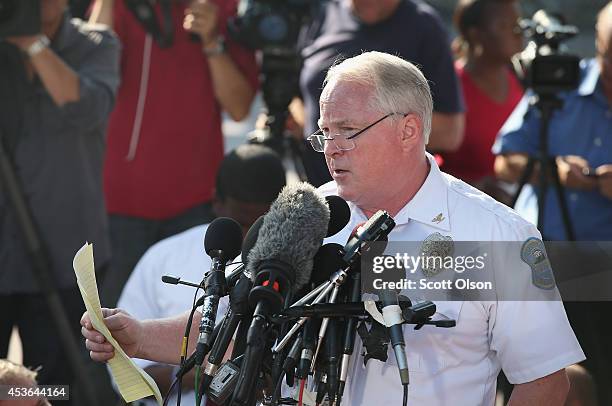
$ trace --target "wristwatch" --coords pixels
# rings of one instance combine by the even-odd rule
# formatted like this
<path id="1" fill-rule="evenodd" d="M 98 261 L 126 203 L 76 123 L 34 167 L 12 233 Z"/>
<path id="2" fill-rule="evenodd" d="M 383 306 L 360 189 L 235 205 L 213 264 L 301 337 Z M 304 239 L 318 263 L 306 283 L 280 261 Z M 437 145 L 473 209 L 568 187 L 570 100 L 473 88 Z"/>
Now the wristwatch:
<path id="1" fill-rule="evenodd" d="M 214 47 L 208 46 L 204 46 L 202 49 L 205 55 L 209 57 L 219 55 L 225 53 L 226 49 L 225 38 L 222 36 L 217 36 L 216 40 L 214 42 Z"/>
<path id="2" fill-rule="evenodd" d="M 50 41 L 48 37 L 44 35 L 40 35 L 26 50 L 27 55 L 31 58 L 33 57 L 42 51 L 50 45 Z"/>

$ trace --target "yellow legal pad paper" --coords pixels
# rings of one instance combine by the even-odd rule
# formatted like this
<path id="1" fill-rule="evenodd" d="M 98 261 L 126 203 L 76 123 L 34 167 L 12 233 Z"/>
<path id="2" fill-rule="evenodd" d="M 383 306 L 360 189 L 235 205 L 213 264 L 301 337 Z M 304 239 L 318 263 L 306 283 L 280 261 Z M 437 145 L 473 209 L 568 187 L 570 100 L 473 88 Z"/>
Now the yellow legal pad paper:
<path id="1" fill-rule="evenodd" d="M 73 267 L 77 278 L 77 282 L 85 305 L 93 325 L 107 340 L 115 348 L 115 356 L 108 362 L 110 367 L 113 378 L 119 389 L 121 395 L 125 401 L 129 403 L 142 398 L 154 395 L 159 405 L 161 406 L 163 402 L 159 389 L 153 379 L 130 359 L 121 348 L 103 322 L 103 318 L 95 274 L 92 244 L 86 243 L 76 254 L 73 261 Z"/>

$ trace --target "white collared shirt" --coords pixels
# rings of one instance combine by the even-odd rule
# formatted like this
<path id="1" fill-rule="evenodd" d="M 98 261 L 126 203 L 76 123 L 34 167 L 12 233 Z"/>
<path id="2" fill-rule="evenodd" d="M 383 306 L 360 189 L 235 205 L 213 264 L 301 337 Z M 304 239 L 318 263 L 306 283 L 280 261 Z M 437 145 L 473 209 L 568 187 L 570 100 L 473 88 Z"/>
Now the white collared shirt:
<path id="1" fill-rule="evenodd" d="M 137 264 L 123 290 L 118 303 L 118 307 L 126 311 L 139 320 L 164 318 L 178 315 L 191 309 L 195 292 L 194 288 L 182 285 L 169 285 L 162 282 L 160 277 L 167 275 L 178 276 L 184 281 L 195 283 L 199 283 L 206 272 L 210 270 L 212 261 L 204 249 L 204 237 L 208 228 L 208 224 L 193 227 L 183 232 L 160 241 L 150 247 Z M 183 390 L 181 404 L 185 406 L 195 405 L 195 394 L 193 390 Z M 228 305 L 228 299 L 225 297 L 220 300 L 217 315 L 217 323 L 224 316 Z M 148 360 L 134 359 L 135 363 L 143 369 L 157 363 Z M 156 400 L 144 399 L 137 402 L 141 406 L 157 405 Z M 175 390 L 169 400 L 168 404 L 173 405 L 177 403 Z M 188 346 L 191 350 L 197 344 L 192 342 Z M 204 293 L 200 289 L 198 298 Z M 183 335 L 183 331 L 176 333 Z M 181 348 L 177 348 L 177 354 Z"/>
<path id="2" fill-rule="evenodd" d="M 511 383 L 518 384 L 532 381 L 586 359 L 568 322 L 562 303 L 558 301 L 464 301 L 436 302 L 437 308 L 434 318 L 448 318 L 458 320 L 455 328 L 441 328 L 426 326 L 416 332 L 411 325 L 404 325 L 404 334 L 411 381 L 408 405 L 494 405 L 497 376 L 501 367 Z M 432 157 L 428 155 L 431 168 L 425 182 L 415 196 L 394 218 L 396 225 L 389 236 L 389 241 L 421 241 L 434 232 L 450 237 L 455 241 L 523 241 L 531 237 L 541 238 L 537 229 L 510 209 L 461 181 L 441 172 Z M 386 363 L 371 359 L 364 367 L 361 340 L 357 337 L 342 403 L 348 405 L 401 405 L 403 392 L 393 352 L 390 346 Z M 350 203 L 351 221 L 341 232 L 325 241 L 345 244 L 352 230 L 367 219 L 360 209 Z M 518 266 L 525 266 L 525 272 L 515 272 L 521 283 L 531 283 L 531 273 L 527 264 L 513 262 L 512 270 Z M 332 181 L 318 189 L 325 195 L 336 194 L 336 184 Z"/>

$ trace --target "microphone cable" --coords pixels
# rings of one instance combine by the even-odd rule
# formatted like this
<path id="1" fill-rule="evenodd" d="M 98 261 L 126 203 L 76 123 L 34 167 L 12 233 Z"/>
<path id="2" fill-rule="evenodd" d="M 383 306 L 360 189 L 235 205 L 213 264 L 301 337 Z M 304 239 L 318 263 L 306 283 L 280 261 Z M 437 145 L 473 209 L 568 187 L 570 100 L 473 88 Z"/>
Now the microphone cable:
<path id="1" fill-rule="evenodd" d="M 183 370 L 185 366 L 186 355 L 188 347 L 189 333 L 191 328 L 193 315 L 194 315 L 195 311 L 200 304 L 201 299 L 196 302 L 197 295 L 200 288 L 199 286 L 195 291 L 192 304 L 192 308 L 189 316 L 182 342 L 181 352 L 180 367 L 179 372 Z M 169 389 L 164 398 L 163 406 L 167 405 L 171 394 L 175 386 L 178 384 L 177 406 L 180 406 L 181 399 L 182 385 L 182 374 L 177 374 Z"/>
<path id="2" fill-rule="evenodd" d="M 403 384 L 403 406 L 407 406 L 408 396 L 408 384 Z"/>
<path id="3" fill-rule="evenodd" d="M 192 303 L 192 308 L 187 322 L 186 327 L 182 341 L 181 353 L 180 362 L 180 369 L 182 370 L 185 365 L 186 356 L 188 349 L 189 336 L 192 324 L 193 317 L 197 308 L 197 295 L 200 289 L 199 285 L 195 292 Z M 183 374 L 181 374 L 177 377 L 178 381 L 177 406 L 180 406 L 182 391 L 182 380 Z M 197 390 L 196 395 L 197 397 Z"/>

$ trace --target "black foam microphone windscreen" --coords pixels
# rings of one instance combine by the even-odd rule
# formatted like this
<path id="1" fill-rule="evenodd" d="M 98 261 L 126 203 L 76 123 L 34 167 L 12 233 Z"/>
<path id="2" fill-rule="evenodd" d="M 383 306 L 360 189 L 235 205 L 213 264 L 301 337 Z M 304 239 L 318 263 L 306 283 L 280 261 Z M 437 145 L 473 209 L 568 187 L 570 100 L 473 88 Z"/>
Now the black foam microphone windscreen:
<path id="1" fill-rule="evenodd" d="M 329 237 L 334 235 L 343 229 L 348 223 L 350 219 L 350 209 L 347 202 L 342 198 L 335 195 L 325 196 L 330 212 L 330 219 L 326 236 Z"/>
<path id="2" fill-rule="evenodd" d="M 211 222 L 206 231 L 204 244 L 206 253 L 211 257 L 217 256 L 221 251 L 225 260 L 235 259 L 241 251 L 242 241 L 242 230 L 240 225 L 233 219 L 225 217 L 220 217 Z"/>

